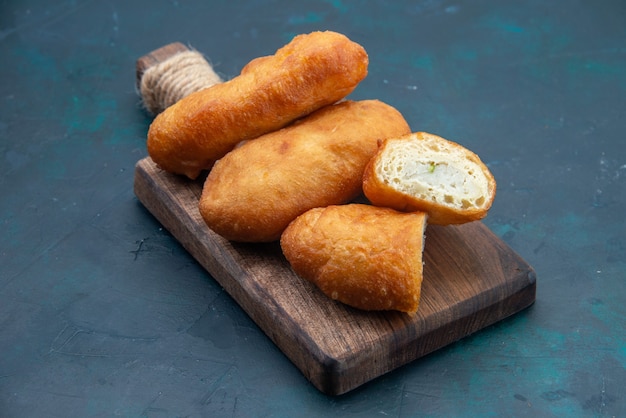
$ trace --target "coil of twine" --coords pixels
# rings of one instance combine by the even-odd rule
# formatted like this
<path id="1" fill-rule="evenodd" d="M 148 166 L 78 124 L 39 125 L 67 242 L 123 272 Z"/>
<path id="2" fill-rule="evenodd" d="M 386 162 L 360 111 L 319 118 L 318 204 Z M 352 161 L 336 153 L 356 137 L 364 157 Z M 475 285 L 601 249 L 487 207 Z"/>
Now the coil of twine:
<path id="1" fill-rule="evenodd" d="M 180 52 L 153 66 L 146 69 L 141 78 L 139 89 L 144 105 L 148 111 L 156 115 L 183 98 L 192 93 L 222 82 L 222 80 L 202 54 L 194 50 Z"/>

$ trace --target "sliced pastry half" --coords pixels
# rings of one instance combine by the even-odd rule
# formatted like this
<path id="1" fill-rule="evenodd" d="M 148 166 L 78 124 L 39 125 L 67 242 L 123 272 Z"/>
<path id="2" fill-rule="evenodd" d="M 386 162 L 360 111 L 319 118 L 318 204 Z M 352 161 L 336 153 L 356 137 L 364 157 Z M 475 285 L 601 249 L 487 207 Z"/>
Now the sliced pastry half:
<path id="1" fill-rule="evenodd" d="M 325 294 L 331 298 L 356 308 L 366 310 L 393 310 L 411 313 L 418 311 L 423 275 L 422 257 L 427 216 L 421 212 L 404 213 L 391 209 L 355 203 L 311 209 L 292 221 L 282 235 L 280 242 L 284 254 L 295 272 L 301 277 L 313 283 Z"/>
<path id="2" fill-rule="evenodd" d="M 377 153 L 369 162 L 364 172 L 363 181 L 363 190 L 365 195 L 373 205 L 389 207 L 402 211 L 427 211 L 429 223 L 442 225 L 453 224 L 460 224 L 484 218 L 491 206 L 496 194 L 496 182 L 491 172 L 476 154 L 459 144 L 429 133 L 419 132 L 388 139 L 381 142 Z"/>

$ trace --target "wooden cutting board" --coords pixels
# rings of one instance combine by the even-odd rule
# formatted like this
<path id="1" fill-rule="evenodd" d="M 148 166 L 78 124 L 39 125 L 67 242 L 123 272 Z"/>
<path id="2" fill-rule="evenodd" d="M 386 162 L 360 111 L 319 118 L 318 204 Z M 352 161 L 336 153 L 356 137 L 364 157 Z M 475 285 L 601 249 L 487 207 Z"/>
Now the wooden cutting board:
<path id="1" fill-rule="evenodd" d="M 329 299 L 314 286 L 295 275 L 281 252 L 279 244 L 240 244 L 227 241 L 207 228 L 198 211 L 198 202 L 202 187 L 202 180 L 193 181 L 161 171 L 148 156 L 136 164 L 134 190 L 139 200 L 235 300 L 266 334 L 319 390 L 330 395 L 343 394 L 371 380 L 518 312 L 531 305 L 535 301 L 536 281 L 532 267 L 480 222 L 445 227 L 427 226 L 424 256 L 424 277 L 420 307 L 417 314 L 412 316 L 396 312 L 362 312 Z"/>

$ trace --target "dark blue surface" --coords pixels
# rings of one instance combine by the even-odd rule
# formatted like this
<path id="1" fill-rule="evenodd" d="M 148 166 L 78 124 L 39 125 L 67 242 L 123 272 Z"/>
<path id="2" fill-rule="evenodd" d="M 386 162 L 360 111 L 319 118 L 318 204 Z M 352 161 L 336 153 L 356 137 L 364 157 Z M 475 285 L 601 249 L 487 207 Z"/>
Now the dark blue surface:
<path id="1" fill-rule="evenodd" d="M 213 2 L 155 1 L 30 1 L 0 1 L 0 417 L 175 416 L 319 416 L 331 413 L 353 416 L 626 416 L 626 356 L 626 3 L 621 0 L 528 2 L 474 1 L 323 1 Z M 137 201 L 132 190 L 134 163 L 146 155 L 145 136 L 151 119 L 142 109 L 134 88 L 135 59 L 170 42 L 181 41 L 205 53 L 223 78 L 233 77 L 251 58 L 272 53 L 296 34 L 321 29 L 338 30 L 364 46 L 370 55 L 370 73 L 351 98 L 378 98 L 401 110 L 414 130 L 429 131 L 461 143 L 481 155 L 498 180 L 498 195 L 485 223 L 536 269 L 538 280 L 537 302 L 529 310 L 376 380 L 344 396 L 332 398 L 319 393 L 225 293 Z"/>

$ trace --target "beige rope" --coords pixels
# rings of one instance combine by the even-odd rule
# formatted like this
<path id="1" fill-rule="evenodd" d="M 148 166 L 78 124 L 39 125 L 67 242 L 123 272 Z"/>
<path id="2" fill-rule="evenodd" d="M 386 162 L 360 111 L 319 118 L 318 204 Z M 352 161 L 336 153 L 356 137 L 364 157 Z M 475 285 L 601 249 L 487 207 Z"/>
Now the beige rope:
<path id="1" fill-rule="evenodd" d="M 192 93 L 222 82 L 221 78 L 214 71 L 212 67 L 198 51 L 184 51 L 172 56 L 164 61 L 147 69 L 141 78 L 140 91 L 145 107 L 153 114 L 158 114 L 181 99 Z"/>

